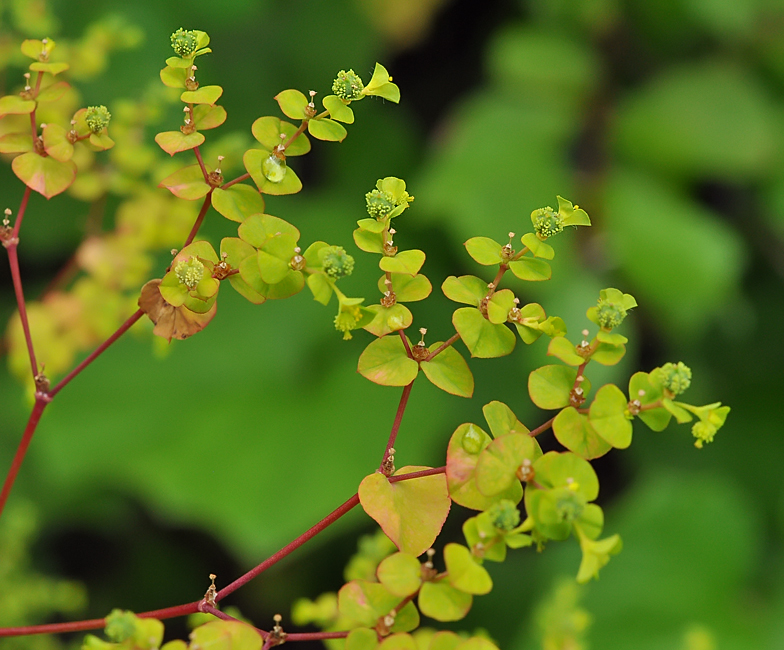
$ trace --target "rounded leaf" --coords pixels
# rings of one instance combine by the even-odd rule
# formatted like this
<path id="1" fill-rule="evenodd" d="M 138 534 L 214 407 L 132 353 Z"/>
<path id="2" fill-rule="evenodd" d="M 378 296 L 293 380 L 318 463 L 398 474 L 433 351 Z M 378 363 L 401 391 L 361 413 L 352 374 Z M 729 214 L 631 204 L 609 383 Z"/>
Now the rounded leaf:
<path id="1" fill-rule="evenodd" d="M 191 104 L 202 104 L 213 105 L 219 99 L 223 92 L 222 87 L 215 85 L 208 86 L 202 86 L 193 91 L 186 91 L 182 93 L 180 97 L 181 101 Z"/>
<path id="2" fill-rule="evenodd" d="M 420 561 L 414 556 L 406 553 L 399 552 L 385 558 L 379 565 L 377 569 L 377 576 L 380 582 L 393 594 L 400 597 L 406 597 L 416 592 L 422 583 L 421 571 L 422 572 Z"/>
<path id="3" fill-rule="evenodd" d="M 28 152 L 20 155 L 12 160 L 12 168 L 17 177 L 33 190 L 40 193 L 48 199 L 66 190 L 73 182 L 76 176 L 77 169 L 75 164 L 70 160 L 62 162 L 57 160 L 50 156 L 43 157 L 33 152 Z"/>
<path id="4" fill-rule="evenodd" d="M 469 549 L 461 544 L 449 543 L 444 548 L 444 558 L 448 574 L 448 579 L 451 585 L 463 592 L 476 595 L 483 595 L 489 593 L 492 589 L 492 579 L 488 573 L 473 557 Z"/>
<path id="5" fill-rule="evenodd" d="M 287 117 L 298 120 L 304 120 L 310 118 L 306 111 L 309 101 L 305 95 L 298 90 L 292 89 L 282 91 L 274 97 L 278 104 L 281 110 Z"/>
<path id="6" fill-rule="evenodd" d="M 341 122 L 350 124 L 354 122 L 354 117 L 353 110 L 336 95 L 327 95 L 322 99 L 322 103 L 325 109 L 329 112 L 332 119 Z"/>
<path id="7" fill-rule="evenodd" d="M 457 350 L 451 346 L 444 349 L 430 361 L 420 361 L 420 367 L 430 382 L 450 394 L 469 398 L 473 395 L 474 383 L 473 376 L 466 362 Z M 432 353 L 440 346 L 442 342 L 436 342 L 427 349 Z"/>
<path id="8" fill-rule="evenodd" d="M 205 181 L 200 165 L 197 164 L 184 167 L 163 179 L 157 186 L 162 187 L 167 189 L 179 198 L 190 200 L 196 200 L 202 198 L 207 195 L 212 188 Z"/>
<path id="9" fill-rule="evenodd" d="M 470 256 L 478 263 L 484 265 L 490 265 L 501 264 L 504 260 L 501 255 L 502 245 L 490 238 L 486 237 L 473 237 L 465 242 L 466 249 Z"/>
<path id="10" fill-rule="evenodd" d="M 438 474 L 392 483 L 382 474 L 377 472 L 364 478 L 358 489 L 360 502 L 365 512 L 379 524 L 384 532 L 401 551 L 418 557 L 430 548 L 438 535 L 449 512 L 451 504 L 447 489 L 446 477 L 442 474 Z M 394 473 L 397 476 L 428 469 L 427 467 L 407 466 Z"/>
<path id="11" fill-rule="evenodd" d="M 417 376 L 419 369 L 417 362 L 408 357 L 405 347 L 399 336 L 393 335 L 383 337 L 371 342 L 360 356 L 358 364 L 358 371 L 365 377 L 378 384 L 390 386 L 405 386 L 412 382 Z"/>
<path id="12" fill-rule="evenodd" d="M 314 137 L 320 140 L 327 141 L 343 141 L 347 135 L 346 129 L 339 123 L 331 119 L 323 118 L 321 119 L 312 119 L 308 121 L 308 132 Z"/>
<path id="13" fill-rule="evenodd" d="M 471 353 L 471 357 L 490 358 L 508 355 L 513 351 L 516 341 L 514 333 L 504 324 L 492 324 L 485 318 L 478 309 L 471 307 L 457 309 L 453 315 L 452 322 L 463 341 Z"/>
<path id="14" fill-rule="evenodd" d="M 442 290 L 446 297 L 455 302 L 472 305 L 478 307 L 484 299 L 488 292 L 487 283 L 481 279 L 475 276 L 448 276 L 442 285 Z"/>
<path id="15" fill-rule="evenodd" d="M 407 250 L 398 253 L 392 257 L 382 257 L 379 263 L 379 267 L 386 272 L 414 275 L 418 273 L 425 261 L 425 253 L 420 250 Z"/>
<path id="16" fill-rule="evenodd" d="M 254 188 L 246 184 L 238 183 L 225 189 L 219 188 L 214 189 L 211 198 L 212 207 L 223 216 L 233 221 L 242 222 L 252 215 L 263 213 L 265 205 L 262 195 Z"/>
<path id="17" fill-rule="evenodd" d="M 302 188 L 302 183 L 292 168 L 287 166 L 282 179 L 276 182 L 268 179 L 264 174 L 262 170 L 263 163 L 270 157 L 270 152 L 257 149 L 248 149 L 243 156 L 243 162 L 246 169 L 257 186 L 260 192 L 272 195 L 285 195 L 299 192 Z"/>
<path id="18" fill-rule="evenodd" d="M 199 131 L 213 129 L 223 124 L 227 118 L 226 110 L 222 106 L 201 104 L 194 107 L 193 114 L 194 125 Z"/>
<path id="19" fill-rule="evenodd" d="M 279 144 L 287 142 L 297 131 L 297 127 L 276 117 L 264 116 L 254 121 L 251 128 L 253 136 L 269 152 Z M 287 146 L 285 153 L 287 157 L 302 155 L 310 151 L 311 146 L 307 136 L 302 133 Z"/>
<path id="20" fill-rule="evenodd" d="M 533 403 L 540 408 L 548 410 L 560 409 L 570 405 L 570 394 L 577 375 L 577 370 L 566 366 L 556 365 L 547 365 L 530 372 L 528 383 L 528 390 Z M 588 390 L 583 381 L 583 386 L 586 394 Z"/>
<path id="21" fill-rule="evenodd" d="M 524 257 L 509 263 L 509 268 L 518 278 L 528 281 L 542 281 L 550 279 L 551 275 L 551 268 L 549 264 L 541 259 L 536 259 Z"/>
<path id="22" fill-rule="evenodd" d="M 542 454 L 535 440 L 525 433 L 511 433 L 494 439 L 480 454 L 477 462 L 476 473 L 476 485 L 480 492 L 486 496 L 494 496 L 509 489 L 514 482 L 518 481 L 517 472 L 525 460 L 533 462 Z"/>
<path id="23" fill-rule="evenodd" d="M 418 603 L 421 614 L 442 622 L 455 621 L 460 620 L 466 616 L 472 606 L 473 596 L 454 588 L 445 579 L 437 582 L 425 582 L 421 587 L 418 598 Z"/>
<path id="24" fill-rule="evenodd" d="M 556 439 L 566 448 L 584 458 L 589 459 L 597 458 L 605 454 L 611 449 L 611 444 L 597 433 L 585 415 L 580 413 L 574 408 L 570 406 L 562 410 L 554 419 L 552 427 Z"/>
<path id="25" fill-rule="evenodd" d="M 399 274 L 393 273 L 391 278 L 392 284 L 391 288 L 395 295 L 397 302 L 413 302 L 422 300 L 431 294 L 432 289 L 432 285 L 426 276 L 420 274 L 413 276 L 405 274 Z M 386 275 L 382 275 L 378 282 L 378 288 L 383 293 L 387 292 Z"/>
<path id="26" fill-rule="evenodd" d="M 632 435 L 632 424 L 625 414 L 628 404 L 626 397 L 618 387 L 609 383 L 598 390 L 589 410 L 588 420 L 595 431 L 605 440 L 615 448 L 624 449 L 631 445 Z"/>
<path id="27" fill-rule="evenodd" d="M 172 156 L 176 153 L 183 151 L 192 149 L 202 144 L 205 140 L 205 136 L 197 131 L 186 135 L 179 130 L 159 133 L 155 136 L 156 143 L 166 152 Z"/>

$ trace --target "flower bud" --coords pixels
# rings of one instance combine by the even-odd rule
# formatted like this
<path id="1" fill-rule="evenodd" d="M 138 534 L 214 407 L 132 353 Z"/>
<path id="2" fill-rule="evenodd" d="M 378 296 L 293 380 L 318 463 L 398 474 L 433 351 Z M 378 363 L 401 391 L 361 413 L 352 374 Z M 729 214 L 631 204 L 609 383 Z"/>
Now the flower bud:
<path id="1" fill-rule="evenodd" d="M 362 96 L 362 92 L 364 85 L 360 77 L 355 74 L 353 70 L 345 71 L 341 70 L 338 74 L 332 85 L 332 92 L 341 99 L 349 101 L 358 99 Z"/>
<path id="2" fill-rule="evenodd" d="M 662 387 L 674 394 L 678 395 L 682 393 L 690 386 L 692 375 L 691 369 L 682 362 L 678 362 L 677 364 L 667 363 L 654 371 L 656 381 L 662 385 Z"/>
<path id="3" fill-rule="evenodd" d="M 330 277 L 336 280 L 351 274 L 354 267 L 354 258 L 346 253 L 342 247 L 336 246 L 330 246 L 320 249 L 318 254 L 322 264 L 324 272 Z"/>

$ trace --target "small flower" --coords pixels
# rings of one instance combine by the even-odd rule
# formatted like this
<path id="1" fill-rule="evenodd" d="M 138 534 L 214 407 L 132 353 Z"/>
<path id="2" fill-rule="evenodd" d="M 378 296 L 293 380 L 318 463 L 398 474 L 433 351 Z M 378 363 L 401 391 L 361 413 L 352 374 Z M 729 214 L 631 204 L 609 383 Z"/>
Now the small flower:
<path id="1" fill-rule="evenodd" d="M 194 290 L 204 276 L 205 265 L 193 256 L 188 259 L 182 259 L 174 266 L 174 272 L 179 282 L 185 286 L 190 290 Z"/>
<path id="2" fill-rule="evenodd" d="M 491 507 L 488 511 L 491 520 L 494 526 L 499 529 L 507 532 L 512 530 L 518 526 L 520 522 L 520 513 L 515 504 L 511 500 L 503 499 Z"/>
<path id="3" fill-rule="evenodd" d="M 619 326 L 625 318 L 629 309 L 637 306 L 636 300 L 629 294 L 625 294 L 618 290 L 613 288 L 609 288 L 601 291 L 597 306 L 591 308 L 587 311 L 587 315 L 590 320 L 606 330 L 610 330 L 615 327 Z"/>
<path id="4" fill-rule="evenodd" d="M 84 118 L 91 132 L 95 134 L 100 134 L 108 125 L 111 119 L 111 114 L 105 106 L 102 105 L 98 106 L 92 106 L 87 108 L 85 113 Z"/>
<path id="5" fill-rule="evenodd" d="M 334 320 L 336 330 L 343 332 L 343 340 L 349 340 L 352 338 L 351 331 L 357 329 L 362 315 L 361 309 L 358 305 L 346 306 L 341 305 L 341 308 Z"/>
<path id="6" fill-rule="evenodd" d="M 559 215 L 551 209 L 551 206 L 532 211 L 531 217 L 535 233 L 539 239 L 543 241 L 550 237 L 560 233 L 563 229 L 563 221 Z"/>
<path id="7" fill-rule="evenodd" d="M 341 70 L 338 74 L 332 85 L 332 92 L 341 99 L 349 101 L 358 99 L 362 97 L 362 92 L 364 85 L 360 77 L 351 70 L 347 71 Z"/>
<path id="8" fill-rule="evenodd" d="M 346 253 L 342 247 L 338 246 L 328 246 L 319 250 L 318 255 L 322 263 L 324 272 L 331 278 L 336 280 L 351 274 L 354 267 L 354 258 Z"/>
<path id="9" fill-rule="evenodd" d="M 387 177 L 377 181 L 376 188 L 366 194 L 367 210 L 370 216 L 379 220 L 396 217 L 403 212 L 415 198 L 409 195 L 405 188 L 406 184 L 403 180 L 395 177 Z"/>
<path id="10" fill-rule="evenodd" d="M 198 36 L 196 32 L 192 30 L 186 30 L 180 28 L 171 35 L 171 44 L 176 54 L 182 58 L 190 58 L 198 48 Z"/>

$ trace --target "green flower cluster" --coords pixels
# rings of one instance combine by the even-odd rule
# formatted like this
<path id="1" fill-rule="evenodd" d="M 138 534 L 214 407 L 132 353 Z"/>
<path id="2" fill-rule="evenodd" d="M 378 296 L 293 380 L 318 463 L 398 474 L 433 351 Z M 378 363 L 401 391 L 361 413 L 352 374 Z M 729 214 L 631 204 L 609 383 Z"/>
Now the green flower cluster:
<path id="1" fill-rule="evenodd" d="M 547 207 L 536 210 L 531 214 L 534 230 L 539 239 L 544 240 L 557 234 L 563 231 L 563 221 L 557 213 L 553 211 L 551 207 Z"/>
<path id="2" fill-rule="evenodd" d="M 362 97 L 362 92 L 364 85 L 360 77 L 351 70 L 347 71 L 341 70 L 338 74 L 332 85 L 332 90 L 335 95 L 344 100 L 349 101 L 356 100 Z"/>
<path id="3" fill-rule="evenodd" d="M 494 527 L 507 532 L 511 531 L 520 524 L 520 513 L 515 503 L 507 499 L 502 499 L 487 511 Z"/>
<path id="4" fill-rule="evenodd" d="M 198 36 L 194 30 L 186 30 L 180 28 L 171 34 L 171 41 L 172 47 L 177 55 L 183 58 L 190 58 L 198 48 Z"/>
<path id="5" fill-rule="evenodd" d="M 349 276 L 353 271 L 355 262 L 353 257 L 347 254 L 343 247 L 337 246 L 328 246 L 319 250 L 319 257 L 321 261 L 324 272 L 331 278 L 336 280 L 343 277 Z"/>
<path id="6" fill-rule="evenodd" d="M 174 266 L 174 272 L 179 282 L 185 286 L 190 290 L 194 290 L 199 283 L 203 279 L 205 269 L 204 264 L 194 257 L 190 257 L 188 260 L 182 259 Z"/>
<path id="7" fill-rule="evenodd" d="M 105 106 L 102 105 L 98 106 L 92 106 L 87 108 L 85 113 L 84 118 L 91 132 L 97 135 L 101 133 L 108 125 L 111 119 L 111 114 Z"/>
<path id="8" fill-rule="evenodd" d="M 667 390 L 676 395 L 683 393 L 690 386 L 692 375 L 691 369 L 682 362 L 678 362 L 677 364 L 667 363 L 655 370 L 656 376 L 656 380 Z"/>

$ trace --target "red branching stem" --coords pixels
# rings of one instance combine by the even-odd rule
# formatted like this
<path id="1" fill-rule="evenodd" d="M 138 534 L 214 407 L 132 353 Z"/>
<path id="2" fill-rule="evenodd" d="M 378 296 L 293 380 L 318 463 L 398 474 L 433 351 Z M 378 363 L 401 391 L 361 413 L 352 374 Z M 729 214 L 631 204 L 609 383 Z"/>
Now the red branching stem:
<path id="1" fill-rule="evenodd" d="M 260 574 L 294 551 L 355 507 L 360 501 L 357 493 L 307 531 L 285 546 L 266 560 L 216 593 L 216 600 L 220 600 Z"/>
<path id="2" fill-rule="evenodd" d="M 19 314 L 30 362 L 33 379 L 38 373 L 38 368 L 28 318 L 22 284 L 18 260 L 16 243 L 11 243 L 8 247 L 8 256 L 14 290 L 16 297 Z"/>
<path id="3" fill-rule="evenodd" d="M 105 619 L 93 619 L 74 622 L 4 628 L 0 628 L 0 637 L 25 636 L 39 634 L 49 634 L 73 632 L 101 629 L 105 626 Z"/>
<path id="4" fill-rule="evenodd" d="M 460 334 L 456 333 L 442 344 L 435 350 L 429 354 L 425 361 L 430 361 L 448 347 L 454 344 L 458 340 L 460 339 Z"/>
<path id="5" fill-rule="evenodd" d="M 226 189 L 251 177 L 249 173 L 245 173 L 237 178 L 222 185 L 220 189 Z"/>
<path id="6" fill-rule="evenodd" d="M 282 146 L 283 150 L 287 149 L 296 138 L 304 132 L 308 125 L 308 120 L 303 120 L 301 124 L 298 128 L 286 142 Z"/>
<path id="7" fill-rule="evenodd" d="M 262 563 L 227 586 L 216 594 L 216 600 L 222 599 L 302 545 L 359 504 L 359 496 L 355 494 L 343 504 L 303 534 Z M 105 626 L 105 619 L 92 619 L 83 621 L 16 627 L 0 628 L 0 637 L 20 636 L 47 633 L 64 633 L 100 629 Z M 154 618 L 161 620 L 190 614 L 201 611 L 210 613 L 224 619 L 228 617 L 201 600 L 177 606 L 145 612 L 136 615 L 142 618 Z M 289 634 L 286 640 L 299 641 L 314 639 L 341 638 L 347 636 L 349 631 L 339 632 Z M 443 466 L 391 477 L 387 480 L 391 483 L 445 473 L 446 468 Z M 263 636 L 270 636 L 265 631 L 259 630 Z"/>
<path id="8" fill-rule="evenodd" d="M 401 481 L 413 479 L 445 473 L 446 467 L 442 465 L 441 467 L 428 469 L 410 473 L 388 477 L 389 483 L 395 483 Z"/>
<path id="9" fill-rule="evenodd" d="M 108 338 L 102 343 L 85 359 L 58 383 L 48 394 L 49 398 L 53 398 L 58 393 L 90 364 L 113 343 L 141 318 L 144 313 L 140 308 L 132 315 Z"/>
<path id="10" fill-rule="evenodd" d="M 0 495 L 0 515 L 1 515 L 18 473 L 41 416 L 49 400 L 46 396 L 37 392 L 35 403 L 31 413 L 7 475 Z"/>
<path id="11" fill-rule="evenodd" d="M 12 234 L 12 239 L 17 239 L 20 231 L 21 223 L 25 213 L 31 191 L 30 186 L 25 186 L 25 189 L 15 221 L 15 223 Z"/>
<path id="12" fill-rule="evenodd" d="M 398 333 L 402 341 L 408 357 L 413 359 L 413 355 L 408 341 L 406 336 L 403 330 L 398 330 Z"/>
<path id="13" fill-rule="evenodd" d="M 286 636 L 286 641 L 289 642 L 331 639 L 344 638 L 349 635 L 350 631 L 339 631 L 337 632 L 326 632 L 304 633 L 291 633 Z"/>
<path id="14" fill-rule="evenodd" d="M 529 434 L 531 437 L 535 437 L 540 434 L 552 427 L 551 426 L 555 418 L 555 416 L 538 427 L 530 431 Z"/>
<path id="15" fill-rule="evenodd" d="M 192 243 L 202 223 L 211 204 L 211 198 L 212 190 L 210 190 L 206 196 L 199 213 L 193 226 L 183 246 L 183 248 Z"/>
<path id="16" fill-rule="evenodd" d="M 33 379 L 38 373 L 38 367 L 33 345 L 26 308 L 17 251 L 18 241 L 18 236 L 31 192 L 30 187 L 26 186 L 17 215 L 11 237 L 3 243 L 7 249 L 10 268 L 17 305 L 30 361 Z"/>
<path id="17" fill-rule="evenodd" d="M 388 461 L 390 451 L 394 446 L 395 442 L 402 420 L 413 384 L 413 381 L 404 387 L 386 447 L 379 470 L 388 476 L 387 468 L 391 465 Z"/>
<path id="18" fill-rule="evenodd" d="M 208 182 L 209 176 L 201 155 L 198 145 L 193 150 L 195 155 L 204 177 L 205 181 Z"/>

